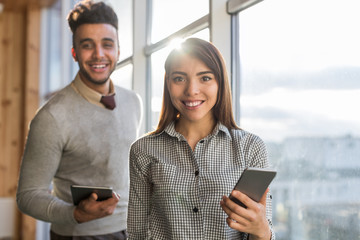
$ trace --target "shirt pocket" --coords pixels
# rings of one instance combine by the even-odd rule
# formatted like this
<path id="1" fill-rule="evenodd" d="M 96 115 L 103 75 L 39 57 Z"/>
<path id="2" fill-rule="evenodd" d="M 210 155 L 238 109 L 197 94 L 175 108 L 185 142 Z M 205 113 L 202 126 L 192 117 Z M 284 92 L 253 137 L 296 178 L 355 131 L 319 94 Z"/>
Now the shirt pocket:
<path id="1" fill-rule="evenodd" d="M 152 166 L 152 176 L 153 190 L 158 193 L 161 192 L 169 192 L 174 191 L 175 185 L 175 179 L 176 175 L 177 167 L 169 164 L 159 163 L 157 163 Z"/>

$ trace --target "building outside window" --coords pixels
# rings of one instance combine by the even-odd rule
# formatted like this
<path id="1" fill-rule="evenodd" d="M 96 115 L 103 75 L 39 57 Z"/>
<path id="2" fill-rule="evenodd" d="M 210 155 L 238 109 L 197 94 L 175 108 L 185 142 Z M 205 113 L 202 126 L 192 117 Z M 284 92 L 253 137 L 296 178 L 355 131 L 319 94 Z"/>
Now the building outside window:
<path id="1" fill-rule="evenodd" d="M 357 188 L 360 184 L 360 116 L 357 105 L 360 101 L 360 34 L 357 30 L 360 22 L 360 2 L 356 0 L 333 1 L 325 0 L 265 0 L 239 13 L 237 17 L 238 25 L 239 83 L 240 126 L 246 130 L 256 133 L 265 140 L 269 151 L 269 158 L 274 168 L 278 170 L 278 174 L 271 188 L 273 196 L 273 220 L 278 240 L 295 240 L 360 239 L 360 192 Z"/>

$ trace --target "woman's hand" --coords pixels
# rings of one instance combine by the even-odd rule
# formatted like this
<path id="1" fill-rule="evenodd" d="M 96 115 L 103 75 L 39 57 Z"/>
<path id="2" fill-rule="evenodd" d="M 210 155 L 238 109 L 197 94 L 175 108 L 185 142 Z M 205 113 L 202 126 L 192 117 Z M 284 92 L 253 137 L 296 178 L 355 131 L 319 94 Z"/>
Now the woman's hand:
<path id="1" fill-rule="evenodd" d="M 227 196 L 223 196 L 223 198 L 220 204 L 222 208 L 228 216 L 227 220 L 227 224 L 232 228 L 239 231 L 249 233 L 250 235 L 250 240 L 271 240 L 271 233 L 270 229 L 269 224 L 266 217 L 266 198 L 269 190 L 268 188 L 262 197 L 259 203 L 256 202 L 250 198 L 246 195 L 238 191 L 234 190 L 231 195 L 236 198 L 244 204 L 247 208 L 242 207 L 230 200 Z"/>
<path id="2" fill-rule="evenodd" d="M 113 192 L 112 194 L 112 198 L 102 201 L 96 201 L 98 197 L 96 193 L 92 193 L 89 198 L 82 200 L 79 204 L 75 209 L 74 212 L 74 216 L 77 222 L 81 223 L 89 221 L 107 216 L 112 214 L 113 213 L 120 198 L 120 197 L 117 193 Z"/>

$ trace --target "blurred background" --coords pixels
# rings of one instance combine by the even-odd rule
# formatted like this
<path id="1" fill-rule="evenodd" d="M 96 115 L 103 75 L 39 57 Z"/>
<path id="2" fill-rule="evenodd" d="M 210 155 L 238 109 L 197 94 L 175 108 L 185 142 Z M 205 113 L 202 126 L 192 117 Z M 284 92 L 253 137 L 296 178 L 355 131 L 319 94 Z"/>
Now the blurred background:
<path id="1" fill-rule="evenodd" d="M 272 167 L 278 170 L 278 174 L 271 186 L 273 198 L 273 222 L 278 240 L 295 240 L 360 239 L 360 114 L 358 108 L 360 100 L 360 33 L 358 29 L 360 21 L 360 1 L 355 0 L 171 0 L 106 0 L 117 12 L 119 19 L 120 60 L 112 78 L 115 84 L 131 89 L 141 95 L 144 105 L 142 133 L 150 131 L 156 126 L 161 105 L 164 72 L 163 63 L 169 51 L 186 38 L 193 36 L 212 41 L 223 53 L 231 79 L 235 117 L 241 128 L 259 135 L 266 142 Z M 72 81 L 78 69 L 71 56 L 71 34 L 65 18 L 77 0 L 0 0 L 0 233 L 0 239 L 49 239 L 49 225 L 22 214 L 16 209 L 15 198 L 19 168 L 28 126 L 37 109 L 57 91 Z"/>

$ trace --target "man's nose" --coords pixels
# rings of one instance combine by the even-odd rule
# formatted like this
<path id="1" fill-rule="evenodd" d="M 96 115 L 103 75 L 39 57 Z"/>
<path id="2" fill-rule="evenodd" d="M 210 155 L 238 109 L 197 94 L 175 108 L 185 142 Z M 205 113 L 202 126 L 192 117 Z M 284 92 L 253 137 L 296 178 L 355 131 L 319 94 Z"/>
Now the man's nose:
<path id="1" fill-rule="evenodd" d="M 104 52 L 102 47 L 100 46 L 96 46 L 94 49 L 93 53 L 93 57 L 99 59 L 103 57 L 104 56 Z"/>

